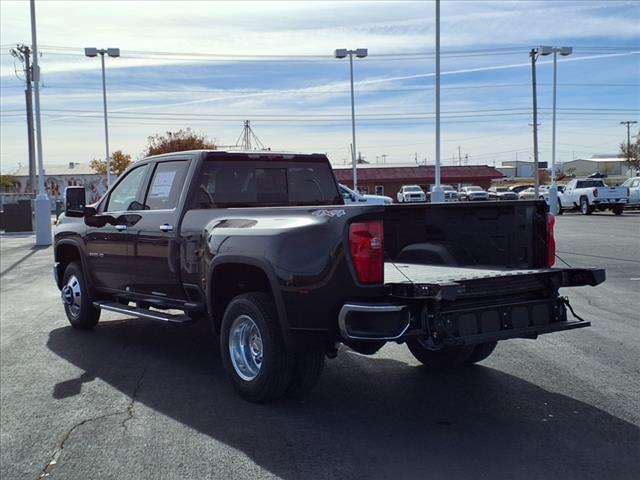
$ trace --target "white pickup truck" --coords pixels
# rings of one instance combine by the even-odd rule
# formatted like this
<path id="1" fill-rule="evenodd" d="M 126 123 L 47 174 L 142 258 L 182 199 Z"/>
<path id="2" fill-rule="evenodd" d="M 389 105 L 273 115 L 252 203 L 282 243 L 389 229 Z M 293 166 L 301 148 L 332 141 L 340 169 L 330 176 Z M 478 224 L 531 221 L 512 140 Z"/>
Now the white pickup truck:
<path id="1" fill-rule="evenodd" d="M 602 179 L 594 178 L 589 178 L 585 179 L 575 179 L 569 182 L 566 186 L 563 194 L 559 197 L 561 201 L 560 209 L 565 210 L 578 209 L 584 215 L 589 215 L 596 210 L 602 211 L 609 209 L 613 211 L 615 215 L 621 215 L 629 197 L 629 189 L 626 187 L 610 187 L 606 185 Z"/>

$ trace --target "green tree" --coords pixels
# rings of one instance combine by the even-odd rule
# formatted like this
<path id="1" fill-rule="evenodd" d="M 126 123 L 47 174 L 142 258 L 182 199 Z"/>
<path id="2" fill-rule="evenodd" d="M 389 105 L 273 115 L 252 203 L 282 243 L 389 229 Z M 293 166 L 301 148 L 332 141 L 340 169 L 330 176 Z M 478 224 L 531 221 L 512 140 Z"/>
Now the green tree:
<path id="1" fill-rule="evenodd" d="M 628 166 L 636 171 L 640 171 L 640 130 L 635 138 L 637 139 L 633 143 L 633 139 L 629 145 L 626 141 L 620 144 L 620 155 L 625 158 L 625 162 Z"/>
<path id="2" fill-rule="evenodd" d="M 12 175 L 0 175 L 0 189 L 2 190 L 6 190 L 12 188 L 16 185 L 16 178 Z"/>
<path id="3" fill-rule="evenodd" d="M 215 149 L 216 145 L 204 135 L 194 132 L 190 128 L 186 128 L 173 132 L 168 131 L 163 135 L 157 135 L 148 137 L 148 144 L 143 156 L 148 156 L 180 151 L 204 149 Z"/>
<path id="4" fill-rule="evenodd" d="M 120 149 L 111 154 L 110 161 L 110 165 L 112 173 L 118 176 L 126 170 L 126 169 L 132 162 L 131 156 L 122 152 Z M 107 166 L 106 161 L 97 159 L 93 159 L 90 163 L 91 168 L 95 170 L 97 173 L 106 174 Z"/>

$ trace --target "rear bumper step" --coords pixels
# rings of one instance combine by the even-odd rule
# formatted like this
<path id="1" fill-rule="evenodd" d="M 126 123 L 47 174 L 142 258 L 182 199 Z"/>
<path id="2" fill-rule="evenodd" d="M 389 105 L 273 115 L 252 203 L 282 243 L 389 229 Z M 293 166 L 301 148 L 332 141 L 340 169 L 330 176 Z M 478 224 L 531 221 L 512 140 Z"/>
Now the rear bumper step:
<path id="1" fill-rule="evenodd" d="M 158 321 L 168 324 L 181 325 L 189 324 L 194 322 L 188 315 L 177 315 L 159 311 L 151 310 L 125 305 L 115 302 L 109 302 L 97 301 L 93 302 L 94 306 L 101 309 L 115 312 L 139 318 L 143 318 L 151 320 Z"/>
<path id="2" fill-rule="evenodd" d="M 543 300 L 526 301 L 448 309 L 435 307 L 430 303 L 419 305 L 346 303 L 341 309 L 338 320 L 340 331 L 343 338 L 349 340 L 389 340 L 401 342 L 417 337 L 422 337 L 435 349 L 445 346 L 476 344 L 515 338 L 534 338 L 543 334 L 586 327 L 590 326 L 590 322 L 583 320 L 574 314 L 576 320 L 567 320 L 567 307 L 573 312 L 566 298 L 557 297 Z"/>

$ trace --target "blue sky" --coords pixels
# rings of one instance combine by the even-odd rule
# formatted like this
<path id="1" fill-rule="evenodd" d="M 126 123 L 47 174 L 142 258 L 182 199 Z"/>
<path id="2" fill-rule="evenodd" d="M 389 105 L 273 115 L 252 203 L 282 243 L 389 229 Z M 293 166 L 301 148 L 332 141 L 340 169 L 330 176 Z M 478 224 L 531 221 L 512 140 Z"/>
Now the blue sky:
<path id="1" fill-rule="evenodd" d="M 346 161 L 351 140 L 348 61 L 332 58 L 334 48 L 369 48 L 369 58 L 355 61 L 357 132 L 357 147 L 369 162 L 386 153 L 388 162 L 434 161 L 434 2 L 73 2 L 37 1 L 38 39 L 41 49 L 44 164 L 83 163 L 103 156 L 104 144 L 99 60 L 83 57 L 84 46 L 120 47 L 122 58 L 107 60 L 110 146 L 139 157 L 150 135 L 189 126 L 224 145 L 234 144 L 242 129 L 242 120 L 249 119 L 262 142 L 273 149 L 325 152 L 336 165 Z M 458 146 L 470 163 L 489 164 L 532 157 L 530 48 L 537 45 L 574 46 L 574 55 L 558 60 L 558 161 L 616 151 L 626 132 L 618 122 L 640 118 L 640 5 L 637 1 L 457 2 L 442 0 L 442 157 L 445 164 L 457 163 Z M 0 2 L 0 78 L 2 171 L 27 162 L 23 83 L 16 76 L 8 50 L 18 42 L 30 44 L 28 2 Z M 538 59 L 541 160 L 549 160 L 551 149 L 551 57 Z"/>

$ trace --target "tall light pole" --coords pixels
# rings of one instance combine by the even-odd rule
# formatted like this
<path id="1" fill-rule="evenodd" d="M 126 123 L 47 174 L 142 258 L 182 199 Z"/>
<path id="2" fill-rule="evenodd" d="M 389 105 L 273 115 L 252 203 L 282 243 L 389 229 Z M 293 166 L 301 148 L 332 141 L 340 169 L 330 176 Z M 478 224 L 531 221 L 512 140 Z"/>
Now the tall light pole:
<path id="1" fill-rule="evenodd" d="M 534 160 L 534 189 L 536 200 L 539 195 L 539 168 L 538 145 L 538 140 L 537 129 L 538 125 L 537 118 L 537 107 L 536 72 L 536 63 L 539 53 L 538 49 L 534 48 L 529 53 L 532 64 L 532 91 L 533 113 L 533 124 L 532 122 L 533 134 Z"/>
<path id="2" fill-rule="evenodd" d="M 95 57 L 99 54 L 101 56 L 102 78 L 103 96 L 104 118 L 105 142 L 106 161 L 107 179 L 107 187 L 109 188 L 111 184 L 110 154 L 109 149 L 108 122 L 107 109 L 105 69 L 105 64 L 104 55 L 106 54 L 110 57 L 120 57 L 120 52 L 119 48 L 109 48 L 105 49 L 89 48 L 85 48 L 85 56 L 90 57 Z"/>
<path id="3" fill-rule="evenodd" d="M 631 154 L 630 133 L 630 127 L 632 124 L 636 124 L 639 122 L 635 121 L 621 121 L 620 124 L 625 125 L 626 125 L 627 129 L 627 161 L 629 166 L 629 170 L 632 170 L 631 163 Z"/>
<path id="4" fill-rule="evenodd" d="M 546 56 L 553 53 L 553 97 L 552 120 L 552 150 L 551 173 L 551 185 L 549 189 L 549 205 L 551 213 L 555 215 L 558 213 L 558 200 L 556 180 L 556 103 L 557 81 L 557 54 L 564 56 L 572 55 L 572 47 L 553 47 L 543 46 L 538 48 L 541 55 Z"/>
<path id="5" fill-rule="evenodd" d="M 436 56 L 435 75 L 435 125 L 436 129 L 435 134 L 435 184 L 432 190 L 430 199 L 431 203 L 440 203 L 444 202 L 444 192 L 441 186 L 441 177 L 440 172 L 441 161 L 440 156 L 441 152 L 440 145 L 440 0 L 436 0 L 436 5 L 435 52 Z"/>
<path id="6" fill-rule="evenodd" d="M 357 166 L 356 151 L 357 153 L 356 144 L 355 121 L 354 94 L 353 65 L 353 55 L 355 54 L 357 58 L 364 58 L 369 54 L 367 49 L 360 48 L 355 50 L 340 49 L 336 49 L 334 54 L 336 58 L 341 59 L 349 56 L 350 68 L 350 78 L 351 100 L 352 126 L 352 159 L 353 181 L 353 190 L 357 192 Z"/>
<path id="7" fill-rule="evenodd" d="M 33 62 L 34 100 L 35 112 L 36 134 L 36 148 L 38 159 L 38 188 L 35 202 L 36 246 L 46 246 L 50 245 L 52 241 L 51 218 L 51 205 L 45 189 L 44 178 L 44 172 L 42 146 L 42 138 L 40 108 L 40 101 L 39 88 L 40 74 L 38 62 L 38 53 L 36 27 L 35 0 L 30 0 L 30 8 Z"/>

